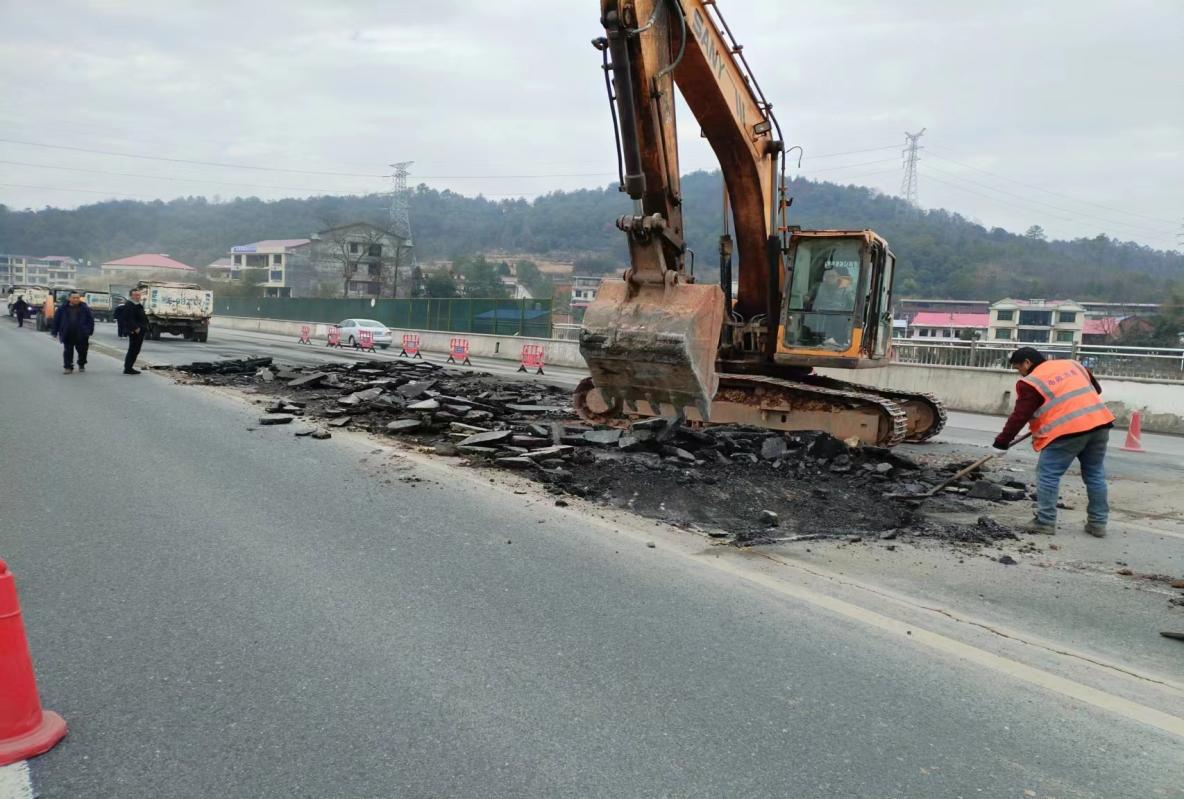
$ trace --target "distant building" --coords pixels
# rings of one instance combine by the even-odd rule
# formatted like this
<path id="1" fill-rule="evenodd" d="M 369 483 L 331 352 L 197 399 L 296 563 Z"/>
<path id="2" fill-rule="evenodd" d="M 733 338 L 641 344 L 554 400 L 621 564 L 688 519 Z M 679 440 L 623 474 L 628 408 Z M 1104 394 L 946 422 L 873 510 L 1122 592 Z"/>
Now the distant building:
<path id="1" fill-rule="evenodd" d="M 198 273 L 195 268 L 171 258 L 166 254 L 145 253 L 106 262 L 101 265 L 101 273 L 104 278 L 120 281 L 133 281 L 156 276 L 167 276 L 171 280 L 186 281 L 196 277 Z"/>
<path id="2" fill-rule="evenodd" d="M 1126 337 L 1134 335 L 1151 333 L 1154 328 L 1152 321 L 1143 316 L 1129 315 L 1085 319 L 1082 332 L 1082 343 L 1093 344 L 1119 343 Z"/>
<path id="3" fill-rule="evenodd" d="M 987 337 L 991 313 L 979 313 L 922 311 L 915 314 L 908 325 L 908 339 L 925 339 L 931 341 L 952 341 L 985 340 Z"/>
<path id="4" fill-rule="evenodd" d="M 228 270 L 224 271 L 229 281 L 238 281 L 249 275 L 252 281 L 260 284 L 264 297 L 308 297 L 316 294 L 320 281 L 311 264 L 311 240 L 307 238 L 293 239 L 264 240 L 232 247 L 229 257 Z M 220 264 L 216 271 L 223 273 L 224 266 Z"/>
<path id="5" fill-rule="evenodd" d="M 991 305 L 988 339 L 992 341 L 1006 341 L 1029 344 L 1081 344 L 1085 319 L 1085 308 L 1080 304 L 1070 300 L 1021 300 L 1006 298 Z"/>
<path id="6" fill-rule="evenodd" d="M 80 261 L 69 256 L 44 256 L 38 260 L 50 263 L 50 279 L 64 285 L 73 286 L 76 282 L 83 265 Z"/>
<path id="7" fill-rule="evenodd" d="M 71 287 L 76 283 L 78 262 L 71 258 L 64 257 L 61 261 L 57 257 L 45 258 L 38 258 L 20 255 L 0 254 L 0 285 L 20 284 Z"/>
<path id="8" fill-rule="evenodd" d="M 228 256 L 224 256 L 217 259 L 206 266 L 204 270 L 208 278 L 213 281 L 220 282 L 229 282 L 232 278 L 231 273 L 232 259 Z"/>
<path id="9" fill-rule="evenodd" d="M 500 281 L 506 289 L 512 299 L 535 299 L 532 293 L 526 286 L 519 282 L 517 276 L 503 276 Z"/>
<path id="10" fill-rule="evenodd" d="M 603 276 L 574 275 L 571 279 L 571 306 L 573 310 L 585 308 L 595 300 L 598 294 L 600 287 L 604 280 Z"/>
<path id="11" fill-rule="evenodd" d="M 330 283 L 346 287 L 346 295 L 352 297 L 409 296 L 412 288 L 410 248 L 405 240 L 392 232 L 368 223 L 358 222 L 320 231 L 312 238 L 310 246 L 310 274 L 317 283 Z M 349 272 L 349 279 L 346 285 L 347 268 Z"/>

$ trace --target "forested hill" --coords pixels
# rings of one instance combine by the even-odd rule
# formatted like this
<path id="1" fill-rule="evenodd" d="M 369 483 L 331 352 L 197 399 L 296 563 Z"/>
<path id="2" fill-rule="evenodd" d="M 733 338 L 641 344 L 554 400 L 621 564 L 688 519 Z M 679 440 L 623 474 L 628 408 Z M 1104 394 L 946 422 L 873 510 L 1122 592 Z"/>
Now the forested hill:
<path id="1" fill-rule="evenodd" d="M 1184 255 L 1117 241 L 1106 236 L 1070 241 L 1051 241 L 981 226 L 947 210 L 916 211 L 901 200 L 860 187 L 796 180 L 792 187 L 791 223 L 805 227 L 874 228 L 890 242 L 899 262 L 898 294 L 956 298 L 1065 297 L 1119 301 L 1153 301 L 1184 280 Z M 198 196 L 169 202 L 110 201 L 68 210 L 17 211 L 0 206 L 0 252 L 34 255 L 72 255 L 97 262 L 140 252 L 161 252 L 200 267 L 227 253 L 231 246 L 263 239 L 302 237 L 335 224 L 362 219 L 380 224 L 385 220 L 384 198 L 373 195 L 264 201 L 253 198 L 214 203 Z M 630 211 L 630 202 L 614 188 L 553 193 L 532 201 L 472 198 L 419 186 L 410 200 L 411 219 L 420 261 L 496 250 L 578 258 L 586 266 L 616 270 L 625 253 L 622 234 L 613 227 L 616 216 Z M 688 244 L 698 252 L 697 272 L 708 279 L 714 272 L 720 217 L 720 179 L 717 173 L 697 172 L 683 179 Z"/>

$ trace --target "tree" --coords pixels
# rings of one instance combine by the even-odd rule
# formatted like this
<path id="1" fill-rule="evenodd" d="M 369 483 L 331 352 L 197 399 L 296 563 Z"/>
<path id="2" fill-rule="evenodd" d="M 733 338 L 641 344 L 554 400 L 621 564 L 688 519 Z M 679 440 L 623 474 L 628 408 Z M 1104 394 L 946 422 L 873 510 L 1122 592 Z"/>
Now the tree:
<path id="1" fill-rule="evenodd" d="M 496 267 L 483 256 L 478 255 L 453 259 L 453 273 L 464 277 L 464 293 L 466 297 L 475 298 L 508 298 L 509 293 L 498 274 Z"/>
<path id="2" fill-rule="evenodd" d="M 1042 241 L 1046 241 L 1046 234 L 1042 227 L 1038 225 L 1031 225 L 1024 234 L 1024 237 L 1031 240 Z"/>
<path id="3" fill-rule="evenodd" d="M 515 263 L 515 274 L 518 283 L 526 288 L 534 298 L 545 299 L 551 297 L 553 289 L 553 283 L 551 277 L 543 273 L 533 261 L 525 260 L 520 260 Z"/>
<path id="4" fill-rule="evenodd" d="M 443 269 L 439 269 L 425 274 L 424 287 L 425 296 L 431 298 L 454 298 L 459 296 L 457 284 L 451 273 Z"/>

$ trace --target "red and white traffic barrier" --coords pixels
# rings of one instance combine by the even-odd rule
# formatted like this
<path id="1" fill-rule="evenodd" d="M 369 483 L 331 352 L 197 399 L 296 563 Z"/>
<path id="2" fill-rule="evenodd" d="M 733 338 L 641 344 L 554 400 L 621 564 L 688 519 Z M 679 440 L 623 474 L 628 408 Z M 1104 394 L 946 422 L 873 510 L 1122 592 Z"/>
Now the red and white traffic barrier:
<path id="1" fill-rule="evenodd" d="M 544 355 L 544 349 L 542 345 L 532 344 L 527 344 L 522 347 L 520 362 L 517 372 L 525 372 L 529 369 L 537 369 L 536 374 L 543 375 Z"/>
<path id="2" fill-rule="evenodd" d="M 464 338 L 450 338 L 449 356 L 446 363 L 457 364 L 472 365 L 469 356 L 470 345 L 468 340 Z"/>
<path id="3" fill-rule="evenodd" d="M 402 338 L 402 350 L 399 357 L 409 357 L 422 359 L 420 352 L 420 336 L 417 334 L 404 334 Z"/>

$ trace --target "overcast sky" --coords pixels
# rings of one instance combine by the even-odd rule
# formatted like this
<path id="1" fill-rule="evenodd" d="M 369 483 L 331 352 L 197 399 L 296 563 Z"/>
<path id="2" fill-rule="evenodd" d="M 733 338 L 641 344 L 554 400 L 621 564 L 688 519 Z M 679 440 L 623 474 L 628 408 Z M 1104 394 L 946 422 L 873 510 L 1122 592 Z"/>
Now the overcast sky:
<path id="1" fill-rule="evenodd" d="M 597 53 L 588 42 L 601 33 L 595 0 L 241 0 L 237 2 L 0 0 L 0 140 L 0 201 L 12 208 L 71 207 L 113 197 L 166 199 L 190 194 L 274 197 L 383 191 L 391 161 L 413 160 L 412 181 L 469 194 L 532 196 L 551 190 L 605 185 L 614 179 L 613 139 Z M 1020 232 L 1036 223 L 1058 238 L 1108 234 L 1160 247 L 1174 247 L 1184 222 L 1184 82 L 1179 50 L 1184 37 L 1184 0 L 950 2 L 946 0 L 814 0 L 719 0 L 789 139 L 807 152 L 799 174 L 900 192 L 903 132 L 924 129 L 919 202 Z M 365 175 L 356 177 L 221 168 L 17 144 L 13 141 L 178 159 Z M 683 171 L 716 166 L 684 106 Z"/>

